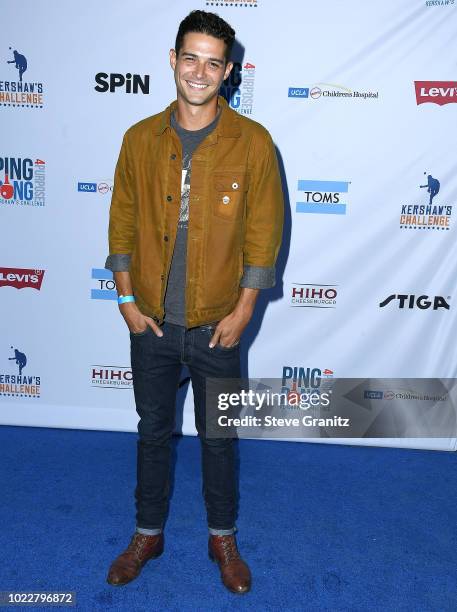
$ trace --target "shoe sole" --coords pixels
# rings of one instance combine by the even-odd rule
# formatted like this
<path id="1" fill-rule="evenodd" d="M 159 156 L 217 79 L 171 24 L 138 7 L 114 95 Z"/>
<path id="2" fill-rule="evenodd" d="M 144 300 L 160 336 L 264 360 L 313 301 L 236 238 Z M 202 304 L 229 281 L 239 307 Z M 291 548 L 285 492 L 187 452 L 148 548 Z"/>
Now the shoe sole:
<path id="1" fill-rule="evenodd" d="M 164 551 L 164 549 L 163 549 L 147 559 L 143 562 L 137 575 L 130 579 L 126 581 L 122 582 L 115 582 L 117 583 L 110 582 L 107 578 L 106 582 L 112 586 L 123 586 L 131 582 L 137 578 L 148 561 L 156 559 L 162 555 Z"/>

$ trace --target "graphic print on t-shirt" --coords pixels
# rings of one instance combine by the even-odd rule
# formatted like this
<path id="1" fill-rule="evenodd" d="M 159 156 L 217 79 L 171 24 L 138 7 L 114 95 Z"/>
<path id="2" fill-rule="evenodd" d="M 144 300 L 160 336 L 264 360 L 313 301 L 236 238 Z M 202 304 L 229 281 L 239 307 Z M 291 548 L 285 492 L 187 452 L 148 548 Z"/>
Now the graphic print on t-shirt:
<path id="1" fill-rule="evenodd" d="M 179 219 L 178 223 L 180 227 L 187 227 L 189 216 L 189 202 L 190 186 L 191 164 L 191 154 L 187 153 L 183 156 L 182 169 L 181 192 L 181 201 Z"/>

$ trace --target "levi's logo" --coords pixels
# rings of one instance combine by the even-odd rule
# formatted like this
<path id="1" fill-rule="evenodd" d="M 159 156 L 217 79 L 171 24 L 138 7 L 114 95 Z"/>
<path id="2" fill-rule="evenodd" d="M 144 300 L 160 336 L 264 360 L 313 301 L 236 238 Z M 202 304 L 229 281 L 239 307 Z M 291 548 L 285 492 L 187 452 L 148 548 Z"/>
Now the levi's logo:
<path id="1" fill-rule="evenodd" d="M 457 103 L 457 81 L 415 81 L 415 88 L 417 105 L 425 103 L 434 103 L 440 105 L 444 105 L 450 103 Z"/>
<path id="2" fill-rule="evenodd" d="M 19 289 L 30 287 L 39 290 L 41 289 L 42 282 L 45 270 L 9 268 L 0 267 L 0 287 L 9 286 Z"/>

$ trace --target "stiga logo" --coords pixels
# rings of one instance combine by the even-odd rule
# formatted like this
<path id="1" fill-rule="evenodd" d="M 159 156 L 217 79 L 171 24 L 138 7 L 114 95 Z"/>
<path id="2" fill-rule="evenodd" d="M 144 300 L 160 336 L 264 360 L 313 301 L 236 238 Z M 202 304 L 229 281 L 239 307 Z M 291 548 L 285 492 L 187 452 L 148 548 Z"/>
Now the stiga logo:
<path id="1" fill-rule="evenodd" d="M 12 206 L 36 206 L 41 207 L 45 206 L 45 200 L 46 166 L 44 161 L 40 159 L 22 158 L 0 157 L 0 176 L 3 176 L 3 180 L 0 179 L 0 204 Z"/>
<path id="2" fill-rule="evenodd" d="M 457 103 L 457 81 L 415 81 L 415 85 L 416 101 L 417 105 L 428 103 L 433 103 L 441 106 L 450 103 Z"/>
<path id="3" fill-rule="evenodd" d="M 337 290 L 336 285 L 306 284 L 293 283 L 291 290 L 291 307 L 297 307 L 320 308 L 336 308 Z"/>
<path id="4" fill-rule="evenodd" d="M 96 287 L 91 289 L 91 299 L 104 300 L 117 300 L 117 294 L 115 281 L 113 279 L 113 275 L 111 271 L 107 269 L 92 269 L 92 278 Z"/>
<path id="5" fill-rule="evenodd" d="M 323 369 L 297 366 L 284 366 L 282 370 L 282 376 L 281 393 L 304 393 L 317 390 L 322 391 L 330 385 L 327 383 L 333 379 L 333 371 L 327 368 Z"/>
<path id="6" fill-rule="evenodd" d="M 119 73 L 109 73 L 100 72 L 95 75 L 96 86 L 94 87 L 95 91 L 105 93 L 107 92 L 112 93 L 119 91 L 130 94 L 136 94 L 140 93 L 145 94 L 149 94 L 150 80 L 150 76 L 128 73 L 124 75 Z"/>
<path id="7" fill-rule="evenodd" d="M 44 102 L 43 98 L 44 94 L 44 90 L 43 83 L 35 81 L 32 82 L 23 80 L 23 75 L 28 69 L 28 61 L 24 54 L 9 47 L 10 54 L 6 62 L 9 66 L 10 73 L 16 70 L 16 79 L 10 80 L 0 80 L 0 105 L 13 107 L 32 108 L 43 108 Z"/>
<path id="8" fill-rule="evenodd" d="M 25 269 L 0 267 L 0 287 L 8 286 L 20 289 L 27 287 L 40 290 L 42 283 L 45 271 L 43 270 Z"/>
<path id="9" fill-rule="evenodd" d="M 400 225 L 400 229 L 424 229 L 449 230 L 452 211 L 452 205 L 441 203 L 438 197 L 439 204 L 434 201 L 440 190 L 440 181 L 429 173 L 425 172 L 426 180 L 425 184 L 419 185 L 419 189 L 426 189 L 428 203 L 404 205 L 401 206 Z"/>
<path id="10" fill-rule="evenodd" d="M 349 189 L 350 182 L 343 181 L 298 180 L 297 190 L 299 191 L 303 201 L 296 202 L 296 213 L 338 214 L 342 215 L 346 214 L 346 203 L 342 201 L 342 194 L 347 194 Z"/>
<path id="11" fill-rule="evenodd" d="M 392 303 L 400 309 L 406 308 L 411 309 L 415 308 L 424 309 L 431 309 L 436 310 L 442 308 L 449 310 L 450 308 L 448 301 L 451 299 L 450 296 L 445 297 L 439 296 L 430 297 L 426 295 L 419 295 L 419 296 L 404 294 L 392 294 L 379 304 L 380 308 L 385 307 Z"/>
<path id="12" fill-rule="evenodd" d="M 324 83 L 318 83 L 313 85 L 304 87 L 288 87 L 288 97 L 293 98 L 301 98 L 317 100 L 322 99 L 346 99 L 369 100 L 374 100 L 379 98 L 379 91 L 363 90 L 354 90 L 344 86 Z"/>
<path id="13" fill-rule="evenodd" d="M 16 373 L 4 373 L 0 372 L 0 395 L 11 397 L 24 397 L 39 398 L 41 390 L 41 377 L 34 374 L 30 374 L 27 367 L 25 374 L 23 371 L 28 364 L 27 356 L 21 351 L 11 346 L 11 353 L 5 358 L 12 363 L 11 368 L 16 368 Z"/>
<path id="14" fill-rule="evenodd" d="M 242 114 L 248 115 L 252 113 L 254 97 L 255 65 L 247 62 L 242 66 L 240 62 L 235 62 L 229 76 L 224 82 L 220 89 L 220 93 L 228 102 L 232 109 Z"/>
<path id="15" fill-rule="evenodd" d="M 89 193 L 97 193 L 101 195 L 105 195 L 113 191 L 113 180 L 106 180 L 98 183 L 92 182 L 78 182 L 77 188 L 78 192 Z"/>
<path id="16" fill-rule="evenodd" d="M 133 388 L 133 379 L 131 367 L 114 366 L 93 365 L 91 371 L 91 387 L 104 388 L 129 389 Z"/>

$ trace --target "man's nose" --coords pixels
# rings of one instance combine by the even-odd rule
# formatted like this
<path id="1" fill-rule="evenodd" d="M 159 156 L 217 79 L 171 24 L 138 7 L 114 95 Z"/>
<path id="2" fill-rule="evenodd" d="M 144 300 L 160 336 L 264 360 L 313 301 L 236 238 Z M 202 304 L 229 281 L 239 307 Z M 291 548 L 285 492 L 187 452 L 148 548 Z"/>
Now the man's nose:
<path id="1" fill-rule="evenodd" d="M 195 74 L 196 78 L 201 79 L 203 79 L 205 74 L 205 66 L 204 62 L 200 62 L 196 65 L 195 70 Z"/>

